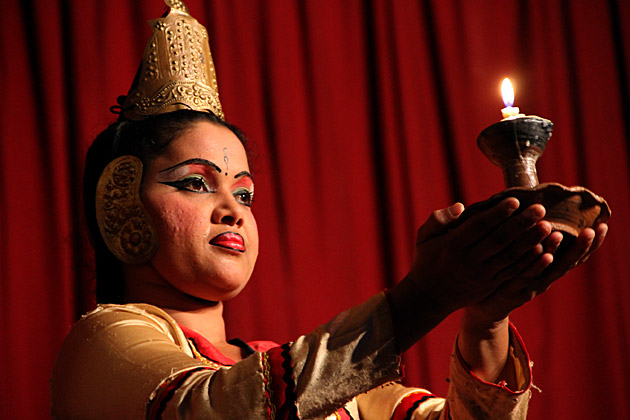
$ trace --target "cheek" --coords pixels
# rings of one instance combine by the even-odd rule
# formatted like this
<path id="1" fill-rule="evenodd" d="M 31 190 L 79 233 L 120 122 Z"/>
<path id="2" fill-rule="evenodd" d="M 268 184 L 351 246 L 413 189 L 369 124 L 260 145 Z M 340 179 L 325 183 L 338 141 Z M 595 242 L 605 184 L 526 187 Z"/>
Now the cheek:
<path id="1" fill-rule="evenodd" d="M 253 237 L 254 237 L 256 242 L 256 246 L 258 246 L 258 242 L 259 240 L 257 224 L 256 219 L 252 216 L 251 222 L 252 228 Z"/>
<path id="2" fill-rule="evenodd" d="M 249 220 L 249 225 L 250 227 L 248 235 L 250 239 L 250 249 L 254 255 L 254 261 L 256 260 L 258 253 L 259 243 L 259 239 L 257 225 L 256 220 L 252 214 L 251 216 L 251 220 Z"/>
<path id="3" fill-rule="evenodd" d="M 208 224 L 204 223 L 204 219 L 198 208 L 189 205 L 167 206 L 161 206 L 158 204 L 150 212 L 154 218 L 154 222 L 158 231 L 158 236 L 161 244 L 169 248 L 180 247 L 186 247 L 196 237 L 204 238 L 208 235 L 207 228 Z"/>

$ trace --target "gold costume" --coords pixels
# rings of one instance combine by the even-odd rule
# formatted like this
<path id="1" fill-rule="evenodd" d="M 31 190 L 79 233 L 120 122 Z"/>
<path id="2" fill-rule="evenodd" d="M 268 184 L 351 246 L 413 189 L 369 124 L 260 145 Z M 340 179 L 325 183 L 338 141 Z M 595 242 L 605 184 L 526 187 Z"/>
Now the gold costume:
<path id="1" fill-rule="evenodd" d="M 525 419 L 529 396 L 530 371 L 528 358 L 515 331 L 511 335 L 511 359 L 519 385 L 514 392 L 506 386 L 485 383 L 471 375 L 455 351 L 451 361 L 450 390 L 446 399 L 438 398 L 425 390 L 405 387 L 394 382 L 400 379 L 400 356 L 394 338 L 388 304 L 382 293 L 342 314 L 292 343 L 257 352 L 232 366 L 211 363 L 197 355 L 183 331 L 171 317 L 159 308 L 144 304 L 122 305 L 103 305 L 79 321 L 65 341 L 54 369 L 51 387 L 53 419 L 239 419 L 324 418 L 373 419 L 407 418 L 416 419 Z"/>

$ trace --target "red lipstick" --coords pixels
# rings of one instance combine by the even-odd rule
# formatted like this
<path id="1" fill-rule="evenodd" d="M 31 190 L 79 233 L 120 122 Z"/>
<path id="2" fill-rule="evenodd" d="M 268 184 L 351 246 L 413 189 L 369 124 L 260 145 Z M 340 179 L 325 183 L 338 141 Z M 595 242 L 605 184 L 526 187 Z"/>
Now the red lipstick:
<path id="1" fill-rule="evenodd" d="M 224 232 L 214 237 L 210 242 L 211 245 L 217 246 L 228 249 L 240 252 L 245 252 L 245 248 L 244 241 L 241 235 L 237 233 L 233 232 Z"/>

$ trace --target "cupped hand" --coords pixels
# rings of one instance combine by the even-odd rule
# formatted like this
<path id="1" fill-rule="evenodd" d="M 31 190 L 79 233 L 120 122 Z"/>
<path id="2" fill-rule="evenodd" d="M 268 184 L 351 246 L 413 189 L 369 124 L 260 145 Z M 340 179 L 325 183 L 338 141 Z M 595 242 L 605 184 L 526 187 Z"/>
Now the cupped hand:
<path id="1" fill-rule="evenodd" d="M 456 223 L 463 210 L 463 205 L 458 203 L 446 209 L 435 211 L 418 231 L 414 260 L 412 268 L 407 278 L 425 298 L 429 298 L 438 306 L 449 312 L 481 303 L 503 285 L 524 273 L 534 276 L 539 274 L 554 260 L 544 247 L 557 249 L 558 237 L 546 239 L 551 233 L 551 225 L 542 219 L 546 212 L 542 205 L 535 204 L 517 213 L 520 203 L 516 198 L 510 197 L 460 223 Z"/>
<path id="2" fill-rule="evenodd" d="M 603 244 L 608 228 L 605 223 L 601 223 L 593 229 L 589 228 L 583 229 L 573 243 L 559 254 L 554 254 L 563 239 L 562 232 L 553 232 L 545 242 L 544 253 L 538 258 L 545 263 L 532 263 L 520 272 L 510 273 L 509 279 L 501 284 L 497 289 L 476 305 L 466 308 L 467 316 L 479 323 L 497 322 L 507 317 L 511 311 L 535 298 L 539 294 L 543 293 L 557 280 L 569 271 L 585 261 Z"/>

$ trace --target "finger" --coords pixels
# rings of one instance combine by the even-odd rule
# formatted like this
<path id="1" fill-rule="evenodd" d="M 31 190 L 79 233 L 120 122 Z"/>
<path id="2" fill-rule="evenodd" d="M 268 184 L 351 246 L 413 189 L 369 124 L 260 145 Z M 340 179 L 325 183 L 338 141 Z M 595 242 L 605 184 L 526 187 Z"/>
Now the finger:
<path id="1" fill-rule="evenodd" d="M 495 229 L 518 209 L 520 203 L 515 197 L 509 197 L 489 209 L 473 216 L 453 231 L 458 244 L 462 247 L 466 247 L 476 243 Z"/>
<path id="2" fill-rule="evenodd" d="M 589 249 L 585 256 L 579 261 L 579 265 L 580 264 L 586 261 L 590 256 L 594 252 L 602 245 L 605 239 L 608 229 L 608 225 L 604 223 L 600 223 L 595 229 L 595 237 L 592 244 Z"/>
<path id="3" fill-rule="evenodd" d="M 525 270 L 533 264 L 543 253 L 543 246 L 540 243 L 520 258 L 520 260 L 513 264 L 503 269 L 497 273 L 495 277 L 499 283 L 503 283 L 512 279 L 518 276 Z"/>
<path id="4" fill-rule="evenodd" d="M 524 270 L 520 273 L 518 277 L 524 279 L 530 279 L 526 281 L 527 285 L 533 286 L 537 283 L 535 279 L 540 277 L 539 276 L 543 273 L 545 269 L 551 265 L 554 260 L 553 254 L 544 252 L 529 266 Z M 533 291 L 534 290 L 540 293 L 543 293 L 538 288 L 534 287 Z"/>
<path id="5" fill-rule="evenodd" d="M 452 222 L 454 222 L 461 214 L 464 210 L 464 204 L 457 202 L 447 208 L 434 211 L 423 225 L 418 229 L 416 243 L 419 244 L 448 231 Z"/>
<path id="6" fill-rule="evenodd" d="M 547 253 L 554 254 L 558 249 L 563 239 L 563 234 L 558 231 L 554 231 L 545 239 L 543 243 L 544 247 L 544 251 Z"/>
<path id="7" fill-rule="evenodd" d="M 487 257 L 487 264 L 497 270 L 499 270 L 521 259 L 524 255 L 542 242 L 551 232 L 551 224 L 546 221 L 539 221 L 531 227 L 522 235 L 496 254 L 490 256 L 482 254 L 484 253 L 479 254 L 480 258 Z M 492 252 L 490 246 L 486 246 L 484 251 L 488 254 Z"/>
<path id="8" fill-rule="evenodd" d="M 517 274 L 511 273 L 507 275 L 512 277 L 503 283 L 488 297 L 483 301 L 488 305 L 492 300 L 497 304 L 504 306 L 504 311 L 509 312 L 534 298 L 538 294 L 540 294 L 539 287 L 536 281 L 536 276 L 552 263 L 553 259 L 553 255 L 548 253 L 542 253 L 542 245 L 538 245 L 536 249 L 524 256 L 523 261 L 525 263 L 518 268 L 526 267 Z"/>
<path id="9" fill-rule="evenodd" d="M 548 222 L 538 223 L 545 216 L 545 210 L 543 206 L 536 204 L 526 209 L 521 213 L 510 218 L 503 223 L 474 246 L 478 251 L 478 257 L 483 261 L 487 260 L 492 257 L 496 256 L 495 264 L 499 269 L 503 265 L 512 263 L 519 259 L 523 254 L 545 238 L 551 231 L 551 226 Z"/>
<path id="10" fill-rule="evenodd" d="M 544 289 L 554 281 L 576 266 L 587 255 L 588 251 L 593 243 L 595 235 L 593 229 L 588 228 L 582 230 L 572 245 L 562 255 L 555 259 L 555 261 L 542 276 L 540 279 L 541 287 Z"/>
<path id="11" fill-rule="evenodd" d="M 595 235 L 596 235 L 592 245 L 591 246 L 591 250 L 597 250 L 603 243 L 606 237 L 608 230 L 608 225 L 605 223 L 600 223 L 595 229 Z"/>
<path id="12" fill-rule="evenodd" d="M 503 250 L 490 258 L 485 262 L 487 271 L 502 273 L 502 277 L 506 277 L 506 273 L 510 273 L 515 277 L 530 264 L 525 265 L 524 260 L 528 256 L 534 255 L 539 256 L 545 251 L 541 241 L 551 233 L 551 226 L 547 221 L 542 221 L 538 223 L 519 238 Z"/>

